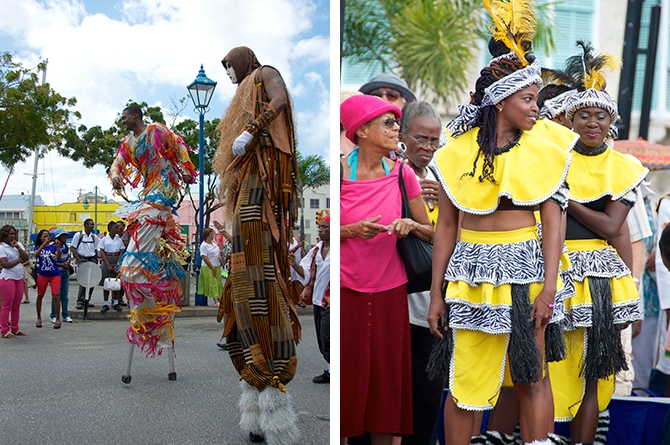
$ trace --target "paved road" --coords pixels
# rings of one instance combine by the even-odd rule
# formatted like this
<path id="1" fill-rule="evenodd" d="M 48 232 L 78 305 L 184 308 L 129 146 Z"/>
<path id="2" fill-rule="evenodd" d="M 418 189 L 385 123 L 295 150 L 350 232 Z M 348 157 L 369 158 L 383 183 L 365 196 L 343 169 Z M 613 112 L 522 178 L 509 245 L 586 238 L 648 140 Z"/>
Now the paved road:
<path id="1" fill-rule="evenodd" d="M 125 369 L 129 345 L 125 339 L 128 320 L 118 319 L 82 321 L 78 319 L 56 331 L 48 321 L 48 305 L 43 308 L 44 329 L 35 328 L 35 293 L 31 291 L 31 304 L 21 306 L 21 327 L 29 336 L 10 340 L 0 339 L 0 444 L 86 444 L 116 445 L 121 444 L 246 444 L 250 443 L 238 426 L 238 377 L 226 352 L 216 347 L 223 326 L 212 317 L 178 317 L 175 322 L 177 381 L 168 381 L 168 357 L 145 358 L 136 348 L 132 369 L 132 381 L 128 386 L 120 381 Z M 325 369 L 325 363 L 319 354 L 311 315 L 301 311 L 300 319 L 303 329 L 303 339 L 298 347 L 298 372 L 288 387 L 298 419 L 303 445 L 329 444 L 329 385 L 316 385 L 310 380 Z M 99 312 L 100 291 L 96 291 L 93 311 Z"/>

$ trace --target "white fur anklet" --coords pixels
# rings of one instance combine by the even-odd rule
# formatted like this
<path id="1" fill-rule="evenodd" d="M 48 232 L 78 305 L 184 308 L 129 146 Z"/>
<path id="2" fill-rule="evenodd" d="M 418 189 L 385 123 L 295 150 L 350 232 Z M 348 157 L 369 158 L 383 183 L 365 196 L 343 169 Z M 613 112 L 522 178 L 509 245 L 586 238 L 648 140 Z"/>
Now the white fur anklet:
<path id="1" fill-rule="evenodd" d="M 240 380 L 240 386 L 242 393 L 239 402 L 239 407 L 241 412 L 241 416 L 239 424 L 240 427 L 246 434 L 251 433 L 258 435 L 264 435 L 260 425 L 259 394 L 260 394 L 258 390 L 243 380 Z"/>
<path id="2" fill-rule="evenodd" d="M 258 398 L 258 405 L 260 413 L 260 426 L 265 436 L 266 441 L 268 445 L 289 445 L 297 443 L 300 435 L 297 425 L 297 417 L 292 407 L 291 398 L 289 394 L 271 386 L 267 386 L 260 394 Z"/>

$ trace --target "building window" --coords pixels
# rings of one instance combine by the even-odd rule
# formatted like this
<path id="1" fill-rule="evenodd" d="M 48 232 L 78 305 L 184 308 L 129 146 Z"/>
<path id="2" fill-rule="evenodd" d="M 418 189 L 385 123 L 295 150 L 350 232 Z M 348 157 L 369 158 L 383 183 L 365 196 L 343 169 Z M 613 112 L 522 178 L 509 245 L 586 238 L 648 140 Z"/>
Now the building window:
<path id="1" fill-rule="evenodd" d="M 70 222 L 77 222 L 76 215 L 75 211 L 70 213 L 70 219 L 69 217 Z"/>
<path id="2" fill-rule="evenodd" d="M 319 209 L 319 199 L 310 199 L 310 209 Z"/>
<path id="3" fill-rule="evenodd" d="M 330 209 L 330 198 L 326 198 L 326 208 L 329 209 Z"/>

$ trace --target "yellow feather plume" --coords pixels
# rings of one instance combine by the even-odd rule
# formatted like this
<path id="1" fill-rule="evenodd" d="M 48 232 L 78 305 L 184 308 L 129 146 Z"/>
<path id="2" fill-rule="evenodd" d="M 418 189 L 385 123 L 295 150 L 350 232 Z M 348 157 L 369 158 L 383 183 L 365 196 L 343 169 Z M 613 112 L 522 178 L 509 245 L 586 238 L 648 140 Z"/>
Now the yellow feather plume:
<path id="1" fill-rule="evenodd" d="M 525 56 L 535 35 L 536 21 L 534 4 L 534 0 L 483 0 L 484 6 L 493 19 L 494 25 L 489 27 L 492 37 L 496 40 L 502 41 L 510 50 L 516 54 L 524 66 L 528 64 Z"/>
<path id="2" fill-rule="evenodd" d="M 599 60 L 600 64 L 596 67 L 590 67 L 585 74 L 583 84 L 586 89 L 590 89 L 591 88 L 599 90 L 605 90 L 606 84 L 605 74 L 609 72 L 615 72 L 620 70 L 622 66 L 622 60 L 618 57 L 602 53 Z"/>

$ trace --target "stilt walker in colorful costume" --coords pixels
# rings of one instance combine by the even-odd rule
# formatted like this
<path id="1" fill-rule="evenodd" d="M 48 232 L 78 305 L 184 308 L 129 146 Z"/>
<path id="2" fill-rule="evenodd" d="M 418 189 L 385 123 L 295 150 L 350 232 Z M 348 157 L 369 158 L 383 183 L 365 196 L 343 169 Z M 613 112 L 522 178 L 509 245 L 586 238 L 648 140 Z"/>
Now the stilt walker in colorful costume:
<path id="1" fill-rule="evenodd" d="M 299 435 L 295 415 L 285 385 L 292 380 L 297 367 L 296 344 L 300 338 L 300 328 L 295 307 L 290 297 L 290 265 L 288 261 L 288 246 L 297 212 L 296 190 L 298 171 L 295 154 L 296 141 L 290 99 L 281 75 L 275 68 L 261 65 L 248 47 L 236 47 L 221 60 L 233 83 L 238 84 L 237 92 L 220 123 L 221 141 L 212 167 L 221 175 L 221 193 L 228 215 L 227 220 L 233 223 L 232 237 L 231 271 L 225 286 L 218 319 L 225 322 L 224 334 L 227 338 L 228 350 L 234 366 L 241 376 L 240 425 L 254 442 L 265 440 L 270 444 L 285 445 L 295 443 Z"/>
<path id="2" fill-rule="evenodd" d="M 470 103 L 459 107 L 460 113 L 447 127 L 454 139 L 434 155 L 441 185 L 439 201 L 440 212 L 435 233 L 431 302 L 428 318 L 431 332 L 442 338 L 438 325 L 449 325 L 444 335 L 453 342 L 453 353 L 442 358 L 448 360 L 449 394 L 445 404 L 445 434 L 449 445 L 469 445 L 474 425 L 474 411 L 490 410 L 496 403 L 503 384 L 513 385 L 519 398 L 521 435 L 525 443 L 546 444 L 552 418 L 549 385 L 546 380 L 545 331 L 549 323 L 558 321 L 562 318 L 561 283 L 558 274 L 562 247 L 561 222 L 568 195 L 566 180 L 570 158 L 570 147 L 576 138 L 567 128 L 551 123 L 559 141 L 567 141 L 565 146 L 559 146 L 543 132 L 533 132 L 538 113 L 536 101 L 541 82 L 539 61 L 528 51 L 534 32 L 535 19 L 532 2 L 488 2 L 484 4 L 491 13 L 495 26 L 493 38 L 505 43 L 510 52 L 495 58 L 482 70 Z M 533 210 L 539 204 L 542 221 L 542 240 L 539 235 Z M 459 210 L 464 216 L 459 228 Z M 446 295 L 441 291 L 446 280 Z"/>
<path id="3" fill-rule="evenodd" d="M 627 215 L 637 199 L 637 189 L 648 171 L 641 165 L 608 147 L 604 141 L 610 130 L 610 124 L 618 120 L 618 108 L 614 99 L 605 91 L 605 70 L 619 68 L 620 62 L 617 58 L 603 54 L 594 54 L 592 46 L 578 41 L 584 52 L 569 59 L 566 71 L 574 72 L 580 80 L 581 88 L 566 104 L 566 117 L 573 122 L 573 130 L 580 135 L 567 179 L 570 188 L 566 240 L 572 265 L 575 295 L 566 301 L 567 329 L 565 335 L 568 352 L 566 360 L 550 364 L 556 421 L 571 421 L 572 444 L 594 442 L 598 413 L 607 406 L 614 390 L 614 374 L 627 368 L 619 332 L 628 324 L 641 318 L 637 288 L 625 263 L 630 264 L 630 240 L 623 244 L 628 246 L 628 251 L 613 248 L 612 242 L 622 231 Z"/>
<path id="4" fill-rule="evenodd" d="M 149 357 L 161 353 L 163 347 L 169 346 L 170 380 L 176 379 L 173 362 L 174 354 L 174 341 L 173 318 L 175 313 L 180 311 L 180 298 L 182 291 L 179 281 L 185 274 L 181 265 L 184 241 L 181 236 L 174 206 L 183 183 L 190 184 L 195 177 L 195 169 L 189 158 L 189 149 L 181 138 L 161 123 L 145 124 L 142 119 L 142 111 L 136 104 L 125 108 L 121 118 L 125 129 L 131 132 L 121 144 L 109 172 L 114 190 L 123 194 L 125 183 L 135 188 L 142 182 L 143 188 L 138 195 L 138 199 L 121 207 L 114 213 L 128 222 L 126 231 L 130 236 L 130 241 L 120 261 L 119 276 L 130 306 L 130 327 L 126 333 L 131 346 L 127 371 L 123 378 L 124 383 L 130 383 L 130 367 L 135 344 Z"/>

